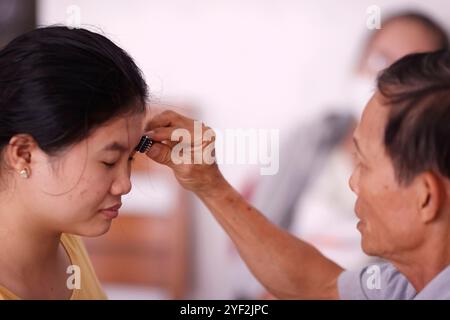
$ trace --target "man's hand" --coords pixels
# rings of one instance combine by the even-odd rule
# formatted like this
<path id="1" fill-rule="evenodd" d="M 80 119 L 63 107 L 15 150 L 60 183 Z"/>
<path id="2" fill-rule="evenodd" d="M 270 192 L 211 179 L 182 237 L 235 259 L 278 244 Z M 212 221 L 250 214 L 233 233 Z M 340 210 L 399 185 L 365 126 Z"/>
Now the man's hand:
<path id="1" fill-rule="evenodd" d="M 157 162 L 168 166 L 173 170 L 176 177 L 179 182 L 183 187 L 200 195 L 211 194 L 220 190 L 225 181 L 218 167 L 214 157 L 215 153 L 214 148 L 215 135 L 213 130 L 202 123 L 186 117 L 172 111 L 165 111 L 155 116 L 146 126 L 146 129 L 151 131 L 146 134 L 155 142 L 146 154 L 150 158 Z"/>

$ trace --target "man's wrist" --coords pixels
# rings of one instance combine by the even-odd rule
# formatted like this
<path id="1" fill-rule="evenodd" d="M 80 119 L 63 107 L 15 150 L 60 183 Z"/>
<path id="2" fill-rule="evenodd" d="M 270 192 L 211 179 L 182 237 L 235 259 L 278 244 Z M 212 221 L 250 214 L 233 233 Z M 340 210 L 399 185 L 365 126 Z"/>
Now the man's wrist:
<path id="1" fill-rule="evenodd" d="M 231 187 L 219 170 L 215 171 L 209 178 L 208 183 L 203 187 L 199 189 L 194 191 L 200 198 L 205 200 L 210 199 L 215 199 L 219 198 L 224 195 L 229 188 Z"/>

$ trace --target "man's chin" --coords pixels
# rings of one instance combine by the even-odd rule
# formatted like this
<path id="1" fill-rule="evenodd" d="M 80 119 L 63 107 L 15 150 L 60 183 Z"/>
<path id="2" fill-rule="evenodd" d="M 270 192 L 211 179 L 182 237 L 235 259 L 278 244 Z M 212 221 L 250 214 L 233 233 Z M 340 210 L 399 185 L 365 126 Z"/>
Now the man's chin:
<path id="1" fill-rule="evenodd" d="M 367 237 L 362 233 L 361 232 L 362 237 L 361 242 L 361 247 L 364 253 L 368 255 L 369 256 L 378 256 L 378 252 L 373 246 Z"/>

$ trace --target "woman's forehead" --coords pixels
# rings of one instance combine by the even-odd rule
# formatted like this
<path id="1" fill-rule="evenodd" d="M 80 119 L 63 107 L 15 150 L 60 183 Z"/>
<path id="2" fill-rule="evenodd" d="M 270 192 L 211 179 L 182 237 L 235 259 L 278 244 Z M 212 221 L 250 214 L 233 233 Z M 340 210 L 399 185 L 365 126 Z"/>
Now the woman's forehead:
<path id="1" fill-rule="evenodd" d="M 130 116 L 122 117 L 112 120 L 107 124 L 96 129 L 89 139 L 90 140 L 101 148 L 108 144 L 115 142 L 121 145 L 127 146 L 129 148 L 133 148 L 138 142 L 143 133 L 144 117 L 141 115 L 132 115 Z"/>

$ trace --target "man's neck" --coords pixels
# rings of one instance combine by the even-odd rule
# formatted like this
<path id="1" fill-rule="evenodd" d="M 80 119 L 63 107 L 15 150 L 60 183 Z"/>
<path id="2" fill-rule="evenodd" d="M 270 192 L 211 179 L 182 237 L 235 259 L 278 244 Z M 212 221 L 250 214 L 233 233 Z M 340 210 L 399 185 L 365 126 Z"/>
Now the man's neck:
<path id="1" fill-rule="evenodd" d="M 450 265 L 450 242 L 449 235 L 444 232 L 441 238 L 436 234 L 428 238 L 427 242 L 412 252 L 403 253 L 401 257 L 397 257 L 392 260 L 394 264 L 401 273 L 404 274 L 416 290 L 418 292 L 422 291 L 435 277 Z"/>

